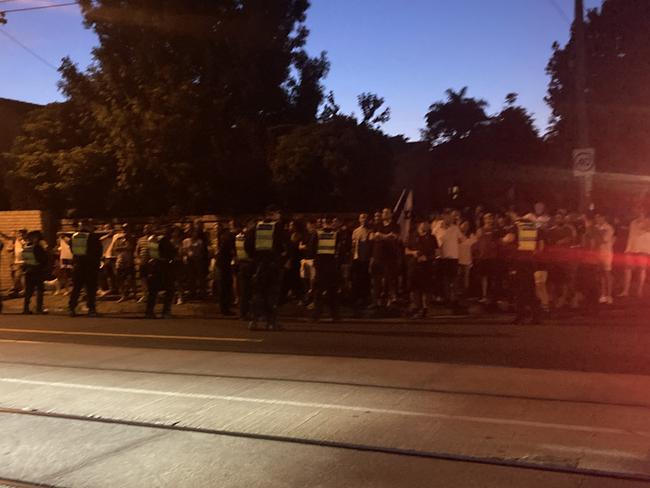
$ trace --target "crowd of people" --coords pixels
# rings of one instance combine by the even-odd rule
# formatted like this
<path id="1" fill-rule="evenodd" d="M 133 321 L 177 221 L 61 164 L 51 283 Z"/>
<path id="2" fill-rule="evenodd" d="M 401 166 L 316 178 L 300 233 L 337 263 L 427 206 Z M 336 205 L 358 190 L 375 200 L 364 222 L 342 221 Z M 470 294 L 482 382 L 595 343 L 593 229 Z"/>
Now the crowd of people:
<path id="1" fill-rule="evenodd" d="M 75 232 L 59 233 L 57 246 L 49 251 L 40 232 L 21 230 L 10 242 L 12 253 L 13 296 L 24 295 L 24 313 L 31 313 L 30 299 L 37 294 L 36 313 L 46 313 L 42 298 L 45 285 L 69 296 L 70 313 L 74 316 L 83 290 L 90 315 L 96 314 L 95 294 L 119 296 L 119 300 L 146 301 L 146 315 L 153 318 L 157 297 L 162 294 L 163 316 L 170 316 L 173 305 L 189 300 L 217 300 L 222 315 L 234 315 L 234 307 L 251 328 L 278 328 L 277 309 L 290 301 L 304 308 L 315 321 L 320 319 L 326 305 L 333 320 L 340 320 L 342 306 L 357 314 L 402 315 L 414 320 L 425 318 L 434 307 L 445 306 L 460 314 L 476 301 L 486 310 L 516 311 L 516 322 L 537 322 L 553 310 L 590 308 L 612 305 L 615 297 L 643 296 L 650 248 L 650 220 L 641 205 L 626 222 L 600 212 L 579 213 L 558 209 L 550 214 L 542 202 L 527 209 L 489 210 L 482 207 L 460 210 L 451 208 L 423 217 L 402 213 L 398 223 L 390 209 L 360 214 L 355 221 L 331 215 L 318 218 L 288 218 L 275 208 L 269 208 L 265 216 L 244 221 L 226 220 L 208 229 L 200 219 L 184 225 L 146 225 L 136 229 L 129 225 L 96 227 L 89 221 L 81 222 Z"/>

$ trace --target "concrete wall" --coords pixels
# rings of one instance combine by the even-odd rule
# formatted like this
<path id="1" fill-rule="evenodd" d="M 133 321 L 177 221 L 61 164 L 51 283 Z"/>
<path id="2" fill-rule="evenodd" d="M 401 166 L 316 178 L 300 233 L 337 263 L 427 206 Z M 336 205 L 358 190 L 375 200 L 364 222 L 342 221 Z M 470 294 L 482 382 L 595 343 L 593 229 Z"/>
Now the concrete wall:
<path id="1" fill-rule="evenodd" d="M 0 213 L 0 232 L 12 237 L 15 232 L 20 229 L 25 228 L 29 230 L 43 230 L 44 226 L 44 216 L 42 211 L 4 211 Z M 4 246 L 0 260 L 0 289 L 5 290 L 11 288 L 10 266 L 13 259 L 13 254 L 9 250 L 12 246 L 12 242 L 3 239 Z"/>

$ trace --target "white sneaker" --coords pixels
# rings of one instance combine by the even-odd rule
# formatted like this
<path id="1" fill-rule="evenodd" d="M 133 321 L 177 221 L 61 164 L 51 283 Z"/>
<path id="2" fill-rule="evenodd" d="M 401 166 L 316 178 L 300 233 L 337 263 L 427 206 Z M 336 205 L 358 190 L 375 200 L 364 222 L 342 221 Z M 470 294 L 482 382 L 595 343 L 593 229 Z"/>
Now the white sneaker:
<path id="1" fill-rule="evenodd" d="M 608 300 L 609 299 L 605 296 L 601 296 L 599 300 L 599 303 L 602 304 L 606 304 Z"/>

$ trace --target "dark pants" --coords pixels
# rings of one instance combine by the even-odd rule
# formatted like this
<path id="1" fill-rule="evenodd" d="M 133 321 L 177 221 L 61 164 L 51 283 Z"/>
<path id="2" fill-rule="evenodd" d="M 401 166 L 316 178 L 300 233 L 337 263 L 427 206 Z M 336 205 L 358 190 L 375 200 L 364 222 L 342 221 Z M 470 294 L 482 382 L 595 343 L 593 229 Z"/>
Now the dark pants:
<path id="1" fill-rule="evenodd" d="M 407 268 L 408 272 L 408 287 L 411 297 L 411 307 L 413 311 L 423 311 L 426 307 L 426 297 L 431 293 L 433 278 L 433 262 L 418 262 L 414 259 L 409 261 Z"/>
<path id="2" fill-rule="evenodd" d="M 36 291 L 36 304 L 38 313 L 43 311 L 44 291 L 44 280 L 43 273 L 39 271 L 27 271 L 25 274 L 25 289 L 24 304 L 23 311 L 29 311 L 31 299 Z"/>
<path id="3" fill-rule="evenodd" d="M 381 260 L 373 259 L 370 269 L 372 279 L 373 291 L 373 300 L 376 306 L 386 300 L 390 301 L 396 298 L 397 290 L 397 263 L 392 259 L 386 258 Z"/>
<path id="4" fill-rule="evenodd" d="M 221 263 L 217 263 L 218 289 L 218 293 L 220 310 L 222 314 L 229 314 L 231 313 L 230 309 L 233 301 L 233 280 L 232 267 L 230 262 L 223 262 Z"/>
<path id="5" fill-rule="evenodd" d="M 274 326 L 276 323 L 283 276 L 283 268 L 277 261 L 270 257 L 264 257 L 257 258 L 255 265 L 255 270 L 252 278 L 253 292 L 253 320 L 256 321 L 265 318 L 269 326 Z"/>
<path id="6" fill-rule="evenodd" d="M 163 291 L 163 314 L 167 314 L 171 313 L 172 302 L 174 297 L 174 278 L 171 264 L 160 265 L 159 263 L 150 267 L 151 271 L 147 278 L 148 290 L 146 305 L 146 311 L 147 315 L 152 315 L 157 301 L 158 294 Z"/>
<path id="7" fill-rule="evenodd" d="M 238 266 L 237 275 L 237 288 L 240 312 L 240 317 L 244 320 L 248 318 L 251 311 L 251 307 L 253 292 L 252 279 L 254 272 L 254 265 L 252 261 L 240 261 Z"/>
<path id="8" fill-rule="evenodd" d="M 352 262 L 351 273 L 351 285 L 352 301 L 354 306 L 364 306 L 368 304 L 370 300 L 370 287 L 371 285 L 369 269 L 369 261 L 355 260 Z"/>
<path id="9" fill-rule="evenodd" d="M 86 302 L 90 312 L 96 312 L 96 296 L 99 270 L 98 266 L 94 266 L 86 264 L 78 264 L 74 266 L 72 275 L 73 283 L 73 287 L 69 302 L 69 307 L 73 312 L 77 307 L 82 288 L 84 288 L 86 293 Z"/>
<path id="10" fill-rule="evenodd" d="M 534 262 L 520 261 L 515 264 L 514 292 L 516 316 L 516 321 L 523 322 L 529 314 L 534 322 L 539 321 L 540 317 L 541 307 L 536 294 L 536 288 L 534 275 L 536 266 Z"/>
<path id="11" fill-rule="evenodd" d="M 300 259 L 291 259 L 289 267 L 285 270 L 282 291 L 282 300 L 287 302 L 289 293 L 291 292 L 294 298 L 298 300 L 302 300 L 305 294 L 303 283 L 300 276 Z"/>
<path id="12" fill-rule="evenodd" d="M 332 317 L 335 321 L 339 319 L 339 301 L 338 297 L 339 287 L 339 283 L 338 270 L 335 262 L 331 261 L 321 261 L 317 258 L 315 263 L 316 271 L 316 278 L 314 288 L 314 318 L 319 319 L 322 313 L 324 303 L 326 300 Z"/>
<path id="13" fill-rule="evenodd" d="M 456 303 L 457 299 L 458 265 L 458 259 L 453 259 L 444 258 L 439 260 L 439 272 L 442 285 L 442 296 L 448 303 Z"/>

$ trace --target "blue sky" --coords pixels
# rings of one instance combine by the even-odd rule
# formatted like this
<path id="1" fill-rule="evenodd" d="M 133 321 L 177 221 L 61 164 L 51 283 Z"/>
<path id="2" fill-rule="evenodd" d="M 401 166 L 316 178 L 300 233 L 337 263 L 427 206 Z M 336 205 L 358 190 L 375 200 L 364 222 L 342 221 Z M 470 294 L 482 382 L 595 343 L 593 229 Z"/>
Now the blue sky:
<path id="1" fill-rule="evenodd" d="M 490 104 L 490 110 L 498 111 L 506 94 L 513 91 L 520 94 L 520 102 L 535 114 L 539 127 L 545 127 L 550 113 L 543 100 L 548 80 L 544 70 L 554 41 L 566 43 L 570 26 L 557 7 L 570 17 L 573 13 L 573 0 L 313 0 L 307 21 L 311 32 L 308 49 L 315 54 L 323 50 L 328 52 L 333 67 L 325 85 L 334 91 L 338 102 L 346 112 L 357 111 L 356 96 L 363 91 L 373 91 L 384 97 L 392 110 L 392 119 L 385 127 L 387 132 L 417 139 L 428 105 L 444 97 L 445 89 L 469 86 L 469 95 L 485 98 Z M 10 23 L 0 28 L 31 49 L 51 64 L 58 65 L 62 57 L 68 55 L 82 67 L 91 61 L 91 50 L 96 41 L 94 34 L 83 28 L 78 8 L 72 6 L 7 15 Z M 42 103 L 62 99 L 57 89 L 58 73 L 26 52 L 5 36 L 0 35 L 0 96 Z M 2 9 L 60 3 L 65 0 L 4 0 L 0 5 Z M 598 7 L 602 0 L 585 0 L 587 8 Z"/>

